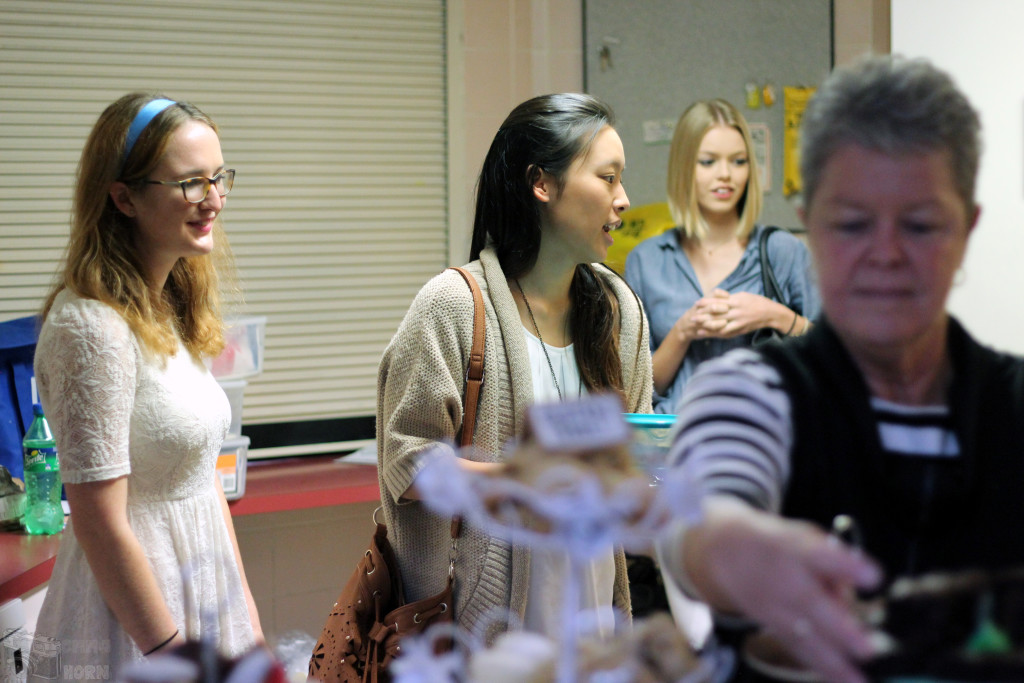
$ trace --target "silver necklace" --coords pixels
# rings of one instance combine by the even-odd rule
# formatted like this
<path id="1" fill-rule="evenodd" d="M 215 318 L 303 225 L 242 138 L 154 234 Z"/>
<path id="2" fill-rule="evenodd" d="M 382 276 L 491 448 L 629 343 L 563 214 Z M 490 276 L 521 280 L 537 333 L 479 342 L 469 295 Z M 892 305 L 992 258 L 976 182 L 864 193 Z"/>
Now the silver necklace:
<path id="1" fill-rule="evenodd" d="M 540 331 L 528 300 L 517 278 L 513 279 L 524 301 L 530 318 L 535 330 L 549 368 L 550 373 L 560 400 L 563 400 L 562 393 L 553 369 L 553 365 L 542 338 Z"/>

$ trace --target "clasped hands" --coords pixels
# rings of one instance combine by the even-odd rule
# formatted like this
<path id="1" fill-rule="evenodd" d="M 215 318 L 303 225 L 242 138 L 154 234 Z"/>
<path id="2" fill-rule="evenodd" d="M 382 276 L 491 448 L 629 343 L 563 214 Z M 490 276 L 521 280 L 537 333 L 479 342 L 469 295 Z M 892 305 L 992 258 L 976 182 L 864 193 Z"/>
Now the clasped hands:
<path id="1" fill-rule="evenodd" d="M 765 327 L 770 315 L 769 307 L 775 303 L 762 296 L 748 292 L 738 292 L 733 294 L 721 289 L 715 289 L 707 296 L 701 298 L 676 321 L 675 329 L 686 340 L 706 338 L 729 338 L 753 332 L 758 329 Z"/>

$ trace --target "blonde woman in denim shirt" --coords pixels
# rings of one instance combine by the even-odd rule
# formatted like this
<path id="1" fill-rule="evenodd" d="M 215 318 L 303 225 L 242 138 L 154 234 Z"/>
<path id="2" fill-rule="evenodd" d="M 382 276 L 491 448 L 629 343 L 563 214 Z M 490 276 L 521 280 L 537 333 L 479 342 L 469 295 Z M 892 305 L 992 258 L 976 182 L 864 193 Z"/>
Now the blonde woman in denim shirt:
<path id="1" fill-rule="evenodd" d="M 672 413 L 688 379 L 702 361 L 718 356 L 731 349 L 751 345 L 770 328 L 785 336 L 804 334 L 819 313 L 820 301 L 812 276 L 808 251 L 800 240 L 783 230 L 771 235 L 766 244 L 769 259 L 786 305 L 765 296 L 761 272 L 759 239 L 765 227 L 756 223 L 762 206 L 760 177 L 747 124 L 737 109 L 723 99 L 695 102 L 682 114 L 673 135 L 668 173 L 668 203 L 677 227 L 638 245 L 627 258 L 625 276 L 642 301 L 650 323 L 655 412 Z"/>

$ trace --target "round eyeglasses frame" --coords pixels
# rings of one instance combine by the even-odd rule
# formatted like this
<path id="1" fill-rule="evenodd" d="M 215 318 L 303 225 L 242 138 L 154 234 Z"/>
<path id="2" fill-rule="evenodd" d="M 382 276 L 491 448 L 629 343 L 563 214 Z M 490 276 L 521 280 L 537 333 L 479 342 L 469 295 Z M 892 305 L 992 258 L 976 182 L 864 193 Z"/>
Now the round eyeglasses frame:
<path id="1" fill-rule="evenodd" d="M 207 197 L 211 186 L 215 186 L 220 197 L 226 197 L 232 189 L 235 175 L 235 169 L 227 169 L 210 178 L 199 176 L 176 181 L 144 180 L 148 184 L 177 185 L 181 188 L 184 199 L 191 204 L 197 204 L 203 202 Z M 200 189 L 202 193 L 200 197 L 198 193 Z"/>

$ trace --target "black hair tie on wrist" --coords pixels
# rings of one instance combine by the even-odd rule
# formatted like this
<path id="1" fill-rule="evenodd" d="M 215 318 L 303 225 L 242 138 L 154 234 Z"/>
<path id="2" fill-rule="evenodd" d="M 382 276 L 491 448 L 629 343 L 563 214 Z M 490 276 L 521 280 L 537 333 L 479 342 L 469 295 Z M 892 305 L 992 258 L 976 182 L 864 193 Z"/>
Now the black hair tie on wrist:
<path id="1" fill-rule="evenodd" d="M 145 653 L 144 652 L 144 656 L 148 656 L 159 650 L 167 645 L 172 641 L 179 635 L 180 630 L 176 629 L 174 633 L 168 638 Z"/>

